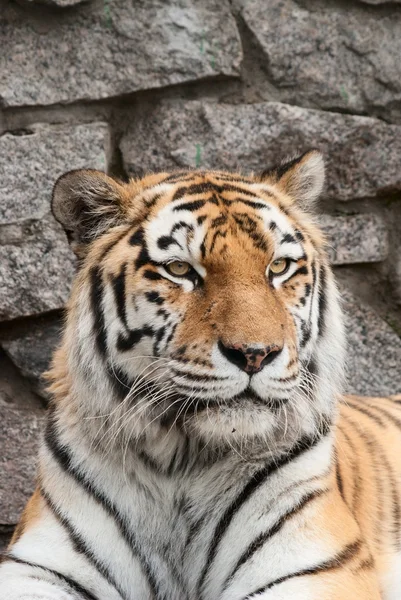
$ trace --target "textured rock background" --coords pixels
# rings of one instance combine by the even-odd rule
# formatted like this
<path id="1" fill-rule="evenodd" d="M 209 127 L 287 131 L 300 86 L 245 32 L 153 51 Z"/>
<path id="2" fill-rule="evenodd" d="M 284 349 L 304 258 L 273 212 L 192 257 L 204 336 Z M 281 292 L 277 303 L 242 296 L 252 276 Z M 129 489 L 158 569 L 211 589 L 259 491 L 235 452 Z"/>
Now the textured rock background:
<path id="1" fill-rule="evenodd" d="M 65 236 L 49 212 L 53 181 L 65 170 L 87 166 L 124 178 L 158 168 L 197 167 L 262 170 L 299 151 L 318 146 L 326 155 L 328 179 L 319 209 L 319 220 L 329 240 L 330 254 L 340 285 L 349 336 L 348 390 L 368 394 L 401 392 L 401 0 L 373 0 L 249 0 L 0 0 L 0 414 L 0 551 L 9 536 L 33 484 L 35 449 L 47 396 L 41 376 L 59 339 L 63 310 L 76 265 Z"/>

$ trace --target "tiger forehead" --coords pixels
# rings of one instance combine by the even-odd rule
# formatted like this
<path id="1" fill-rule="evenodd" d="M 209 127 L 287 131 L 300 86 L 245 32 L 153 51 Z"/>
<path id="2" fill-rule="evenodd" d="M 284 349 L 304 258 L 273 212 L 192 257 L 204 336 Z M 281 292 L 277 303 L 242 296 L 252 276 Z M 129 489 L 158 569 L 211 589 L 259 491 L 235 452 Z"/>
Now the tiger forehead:
<path id="1" fill-rule="evenodd" d="M 216 251 L 224 255 L 229 249 L 232 251 L 240 246 L 245 250 L 256 250 L 273 255 L 275 247 L 283 242 L 297 243 L 303 240 L 290 213 L 280 200 L 278 191 L 268 184 L 261 183 L 256 180 L 218 172 L 213 172 L 175 178 L 171 176 L 164 177 L 155 187 L 153 193 L 149 192 L 148 201 L 150 210 L 146 220 L 145 227 L 155 254 L 162 260 L 160 251 L 169 252 L 185 260 L 185 249 L 199 249 L 203 260 Z"/>
<path id="2" fill-rule="evenodd" d="M 195 211 L 208 205 L 209 209 L 213 205 L 227 208 L 239 201 L 253 208 L 261 208 L 265 206 L 260 201 L 261 195 L 266 200 L 278 200 L 277 196 L 270 185 L 259 182 L 251 178 L 223 172 L 204 172 L 195 174 L 179 175 L 171 175 L 162 177 L 157 180 L 146 178 L 143 182 L 143 189 L 142 198 L 151 214 L 155 214 L 159 210 L 168 204 L 178 202 L 177 210 L 181 210 L 182 200 L 188 200 L 186 209 Z"/>

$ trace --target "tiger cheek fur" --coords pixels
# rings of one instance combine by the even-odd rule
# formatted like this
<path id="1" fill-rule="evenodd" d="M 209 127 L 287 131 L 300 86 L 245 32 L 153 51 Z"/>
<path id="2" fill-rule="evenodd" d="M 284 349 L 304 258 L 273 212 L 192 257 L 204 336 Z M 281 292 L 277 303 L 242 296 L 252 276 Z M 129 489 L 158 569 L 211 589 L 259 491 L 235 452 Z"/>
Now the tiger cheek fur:
<path id="1" fill-rule="evenodd" d="M 323 159 L 313 150 L 257 177 L 205 170 L 155 174 L 124 184 L 94 170 L 74 171 L 63 175 L 54 186 L 53 212 L 68 233 L 80 265 L 68 308 L 63 340 L 48 376 L 53 397 L 39 454 L 37 490 L 25 510 L 0 569 L 0 600 L 307 600 L 400 600 L 401 536 L 400 399 L 341 398 L 344 356 L 344 329 L 337 291 L 325 250 L 325 241 L 313 222 L 314 203 L 324 185 Z"/>

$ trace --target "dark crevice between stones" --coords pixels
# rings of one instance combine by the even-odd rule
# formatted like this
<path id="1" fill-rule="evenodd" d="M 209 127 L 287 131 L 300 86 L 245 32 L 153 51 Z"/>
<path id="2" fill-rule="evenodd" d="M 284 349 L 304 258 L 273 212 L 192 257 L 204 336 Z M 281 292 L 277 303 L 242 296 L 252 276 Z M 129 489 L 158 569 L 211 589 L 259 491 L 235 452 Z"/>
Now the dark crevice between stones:
<path id="1" fill-rule="evenodd" d="M 353 7 L 373 16 L 393 16 L 401 13 L 401 7 L 400 3 L 393 2 L 390 0 L 381 4 L 371 4 L 362 0 L 354 0 L 352 3 Z M 316 11 L 319 10 L 333 10 L 338 9 L 349 10 L 350 6 L 349 0 L 293 0 L 294 4 L 303 9 Z"/>
<path id="2" fill-rule="evenodd" d="M 0 400 L 6 403 L 28 404 L 32 407 L 45 407 L 49 399 L 49 395 L 47 391 L 47 383 L 43 377 L 43 373 L 49 369 L 54 351 L 60 343 L 63 324 L 63 311 L 53 311 L 46 314 L 15 319 L 11 321 L 0 323 Z"/>
<path id="3" fill-rule="evenodd" d="M 8 525 L 0 524 L 0 561 L 1 563 L 2 556 L 6 550 L 9 542 L 12 536 L 15 526 L 13 525 Z"/>
<path id="4" fill-rule="evenodd" d="M 240 91 L 240 102 L 254 103 L 266 101 L 280 101 L 279 91 L 272 82 L 272 78 L 269 69 L 268 59 L 261 48 L 259 42 L 241 15 L 241 10 L 235 6 L 235 3 L 230 0 L 233 15 L 236 21 L 238 31 L 240 36 L 243 53 L 243 59 L 241 67 L 241 81 L 242 85 Z"/>
<path id="5" fill-rule="evenodd" d="M 19 137 L 33 135 L 35 134 L 35 131 L 27 128 L 21 128 L 19 129 L 7 130 L 3 131 L 1 135 L 9 134 L 10 135 Z"/>
<path id="6" fill-rule="evenodd" d="M 1 340 L 0 342 L 0 412 L 2 405 L 24 410 L 39 410 L 45 407 L 45 403 L 43 398 L 33 391 L 31 384 L 22 374 L 7 354 L 1 347 Z"/>
<path id="7" fill-rule="evenodd" d="M 38 315 L 33 315 L 24 317 L 20 317 L 6 321 L 0 322 L 0 340 L 11 335 L 16 335 L 20 334 L 31 326 L 36 324 L 40 324 L 44 325 L 52 323 L 56 320 L 60 320 L 64 319 L 65 314 L 64 310 L 57 309 Z"/>
<path id="8" fill-rule="evenodd" d="M 164 100 L 220 100 L 226 97 L 234 98 L 240 88 L 240 79 L 234 76 L 214 75 L 191 82 L 168 85 L 162 88 L 152 88 L 109 97 L 103 100 L 79 100 L 68 103 L 61 103 L 46 105 L 7 107 L 3 108 L 3 133 L 7 131 L 29 130 L 30 126 L 37 123 L 42 123 L 50 125 L 71 125 L 88 124 L 99 121 L 103 121 L 112 125 L 116 125 L 119 111 L 133 119 L 138 106 L 143 105 L 155 104 Z M 124 128 L 128 127 L 125 121 Z"/>

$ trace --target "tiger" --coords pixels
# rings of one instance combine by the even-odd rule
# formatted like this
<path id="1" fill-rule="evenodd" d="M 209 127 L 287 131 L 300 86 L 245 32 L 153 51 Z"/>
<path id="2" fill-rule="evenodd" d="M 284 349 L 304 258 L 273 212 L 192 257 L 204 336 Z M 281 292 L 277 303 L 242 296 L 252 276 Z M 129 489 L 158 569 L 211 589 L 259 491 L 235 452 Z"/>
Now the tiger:
<path id="1" fill-rule="evenodd" d="M 0 599 L 5 600 L 395 600 L 401 599 L 401 396 L 366 398 L 344 394 L 347 352 L 341 299 L 328 258 L 326 241 L 319 228 L 317 201 L 324 187 L 325 169 L 322 153 L 312 149 L 260 174 L 187 169 L 149 174 L 122 182 L 96 170 L 80 169 L 61 175 L 54 187 L 51 210 L 65 230 L 79 265 L 66 312 L 63 336 L 48 375 L 51 399 L 38 458 L 36 490 L 28 502 L 0 566 Z"/>

